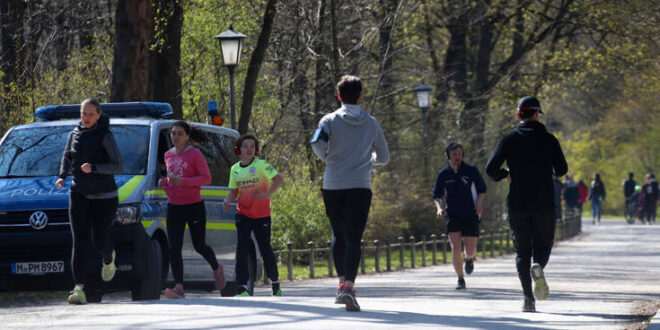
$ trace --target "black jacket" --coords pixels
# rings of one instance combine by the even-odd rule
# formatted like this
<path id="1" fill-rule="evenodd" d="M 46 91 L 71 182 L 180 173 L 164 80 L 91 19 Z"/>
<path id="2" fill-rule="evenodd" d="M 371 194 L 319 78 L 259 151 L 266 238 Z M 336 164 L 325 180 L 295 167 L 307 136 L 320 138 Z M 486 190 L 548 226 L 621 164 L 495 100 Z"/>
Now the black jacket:
<path id="1" fill-rule="evenodd" d="M 557 139 L 547 131 L 544 125 L 536 121 L 527 121 L 520 124 L 515 128 L 500 141 L 487 164 L 486 173 L 497 182 L 511 175 L 509 194 L 507 200 L 510 213 L 523 212 L 554 212 L 554 198 L 553 175 L 561 176 L 567 173 L 568 167 L 559 143 Z M 508 170 L 500 168 L 506 160 Z"/>
<path id="2" fill-rule="evenodd" d="M 71 190 L 85 195 L 101 194 L 116 191 L 117 189 L 113 174 L 118 173 L 122 168 L 120 155 L 113 136 L 111 132 L 108 117 L 102 115 L 95 126 L 91 128 L 86 128 L 79 124 L 71 133 L 64 151 L 60 167 L 59 177 L 64 178 L 70 173 L 74 176 Z M 92 172 L 88 174 L 82 172 L 80 166 L 85 163 L 92 163 Z"/>

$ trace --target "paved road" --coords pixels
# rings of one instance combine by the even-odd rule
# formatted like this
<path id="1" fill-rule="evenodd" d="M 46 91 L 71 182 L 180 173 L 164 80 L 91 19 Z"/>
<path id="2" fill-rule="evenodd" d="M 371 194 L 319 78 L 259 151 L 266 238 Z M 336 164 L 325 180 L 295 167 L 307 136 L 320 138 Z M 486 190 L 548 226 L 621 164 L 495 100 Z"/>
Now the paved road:
<path id="1" fill-rule="evenodd" d="M 521 296 L 512 256 L 477 261 L 475 274 L 467 278 L 468 291 L 454 291 L 455 279 L 450 266 L 438 266 L 358 278 L 358 297 L 363 309 L 361 313 L 346 313 L 342 306 L 333 304 L 334 280 L 328 279 L 284 283 L 286 297 L 268 297 L 268 288 L 258 288 L 256 297 L 222 298 L 216 294 L 196 293 L 182 300 L 165 300 L 137 303 L 130 302 L 126 294 L 114 294 L 102 303 L 83 306 L 71 306 L 58 302 L 35 306 L 0 308 L 0 327 L 4 329 L 24 328 L 75 329 L 185 329 L 245 328 L 266 329 L 396 329 L 400 328 L 471 329 L 622 329 L 632 321 L 631 311 L 638 301 L 660 301 L 660 287 L 657 283 L 660 273 L 660 226 L 626 225 L 620 222 L 607 222 L 597 227 L 585 223 L 583 235 L 556 247 L 546 272 L 551 290 L 550 300 L 537 302 L 538 313 L 521 313 Z"/>

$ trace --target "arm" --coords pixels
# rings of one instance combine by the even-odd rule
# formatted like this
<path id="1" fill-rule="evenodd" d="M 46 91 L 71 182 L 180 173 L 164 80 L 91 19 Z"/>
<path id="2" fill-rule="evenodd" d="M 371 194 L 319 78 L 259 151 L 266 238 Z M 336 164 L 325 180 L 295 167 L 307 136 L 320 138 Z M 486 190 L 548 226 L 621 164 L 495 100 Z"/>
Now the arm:
<path id="1" fill-rule="evenodd" d="M 193 187 L 197 187 L 210 184 L 211 182 L 211 176 L 207 161 L 199 149 L 195 154 L 195 156 L 193 159 L 193 166 L 197 175 L 190 177 L 181 177 L 179 184 L 181 186 Z"/>
<path id="2" fill-rule="evenodd" d="M 479 218 L 481 218 L 483 213 L 483 208 L 485 197 L 485 193 L 479 193 L 478 196 L 476 206 L 476 211 Z"/>
<path id="3" fill-rule="evenodd" d="M 554 136 L 552 137 L 554 146 L 553 159 L 553 167 L 556 177 L 560 177 L 564 175 L 568 172 L 568 166 L 558 141 Z"/>
<path id="4" fill-rule="evenodd" d="M 310 142 L 313 151 L 320 160 L 325 161 L 327 157 L 328 149 L 328 145 L 330 134 L 328 122 L 324 117 L 319 123 L 319 127 L 316 129 Z"/>
<path id="5" fill-rule="evenodd" d="M 475 166 L 475 173 L 474 182 L 476 190 L 478 194 L 476 205 L 476 209 L 477 215 L 481 218 L 483 211 L 483 207 L 485 198 L 485 194 L 487 190 L 486 184 L 479 172 Z"/>
<path id="6" fill-rule="evenodd" d="M 498 144 L 495 150 L 488 161 L 486 167 L 486 174 L 496 181 L 499 181 L 509 176 L 509 171 L 501 168 L 505 160 L 505 155 L 504 151 L 505 147 L 505 141 L 503 138 Z"/>
<path id="7" fill-rule="evenodd" d="M 100 174 L 116 174 L 122 172 L 122 159 L 115 140 L 112 133 L 108 133 L 103 137 L 102 145 L 106 152 L 109 159 L 108 163 L 92 164 L 92 172 Z"/>
<path id="8" fill-rule="evenodd" d="M 374 144 L 374 149 L 376 153 L 375 157 L 372 160 L 375 165 L 386 165 L 389 161 L 390 158 L 389 149 L 381 126 L 376 122 L 377 130 L 377 135 Z"/>
<path id="9" fill-rule="evenodd" d="M 72 140 L 72 133 L 70 133 L 67 142 L 62 155 L 58 176 L 59 178 L 63 179 L 67 177 L 69 170 L 70 172 L 71 162 L 71 156 L 70 151 Z"/>
<path id="10" fill-rule="evenodd" d="M 272 196 L 283 184 L 284 183 L 284 179 L 282 175 L 281 174 L 277 174 L 276 176 L 272 178 L 272 181 L 268 191 L 268 197 Z"/>
<path id="11" fill-rule="evenodd" d="M 432 191 L 432 195 L 436 208 L 436 216 L 440 218 L 446 214 L 446 201 L 444 200 L 445 192 L 444 182 L 441 178 L 441 171 L 438 175 L 434 186 Z"/>

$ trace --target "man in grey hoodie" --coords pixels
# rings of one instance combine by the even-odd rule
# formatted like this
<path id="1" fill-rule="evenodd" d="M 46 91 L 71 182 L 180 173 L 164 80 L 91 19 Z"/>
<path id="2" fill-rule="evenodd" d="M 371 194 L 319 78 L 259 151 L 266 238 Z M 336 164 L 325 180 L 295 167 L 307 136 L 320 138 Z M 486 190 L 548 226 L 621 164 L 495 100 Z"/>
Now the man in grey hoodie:
<path id="1" fill-rule="evenodd" d="M 373 165 L 385 165 L 389 160 L 389 152 L 382 128 L 376 119 L 361 108 L 358 104 L 362 90 L 362 83 L 358 77 L 346 75 L 342 77 L 337 86 L 337 98 L 343 103 L 340 108 L 322 118 L 310 142 L 314 153 L 326 163 L 323 179 L 322 192 L 326 210 L 333 232 L 333 251 L 335 266 L 339 279 L 339 286 L 335 303 L 345 305 L 347 311 L 359 311 L 360 307 L 355 298 L 354 284 L 361 255 L 360 243 L 365 229 L 372 197 L 371 186 L 371 170 Z"/>

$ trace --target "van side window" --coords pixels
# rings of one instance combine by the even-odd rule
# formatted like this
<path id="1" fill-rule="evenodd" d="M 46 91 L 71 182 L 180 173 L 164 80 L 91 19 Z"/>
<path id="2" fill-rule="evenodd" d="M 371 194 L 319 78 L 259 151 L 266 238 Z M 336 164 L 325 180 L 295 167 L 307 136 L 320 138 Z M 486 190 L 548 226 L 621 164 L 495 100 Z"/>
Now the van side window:
<path id="1" fill-rule="evenodd" d="M 167 176 L 167 171 L 165 163 L 164 156 L 165 152 L 171 148 L 171 142 L 169 134 L 170 128 L 166 129 L 162 129 L 159 134 L 158 147 L 158 153 L 157 157 L 158 161 L 157 169 L 159 177 L 163 177 Z"/>
<path id="2" fill-rule="evenodd" d="M 211 185 L 218 186 L 224 186 L 228 185 L 229 179 L 229 172 L 232 165 L 238 161 L 238 157 L 233 153 L 233 147 L 236 139 L 219 133 L 204 131 L 206 134 L 208 139 L 206 142 L 197 144 L 200 150 L 201 150 L 207 160 L 212 179 Z"/>

